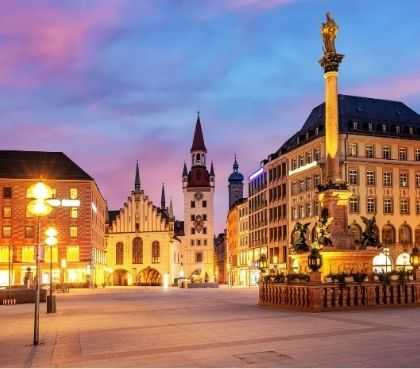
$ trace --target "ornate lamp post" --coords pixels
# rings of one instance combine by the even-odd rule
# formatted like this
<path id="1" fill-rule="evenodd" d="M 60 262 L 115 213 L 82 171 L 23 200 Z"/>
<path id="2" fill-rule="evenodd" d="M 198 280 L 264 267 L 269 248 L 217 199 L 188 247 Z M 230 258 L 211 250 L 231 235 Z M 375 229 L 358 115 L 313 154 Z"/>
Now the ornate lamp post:
<path id="1" fill-rule="evenodd" d="M 320 253 L 318 248 L 313 248 L 312 247 L 311 252 L 308 257 L 308 265 L 309 269 L 313 272 L 317 272 L 322 266 L 322 257 Z"/>
<path id="2" fill-rule="evenodd" d="M 52 198 L 52 189 L 42 182 L 38 182 L 29 188 L 28 191 L 29 197 L 32 199 L 28 205 L 28 211 L 37 218 L 37 235 L 36 258 L 36 268 L 35 287 L 36 289 L 34 319 L 34 326 L 33 345 L 39 345 L 39 315 L 40 293 L 40 284 L 41 280 L 40 275 L 40 250 L 41 246 L 40 233 L 40 217 L 46 216 L 51 213 L 52 207 L 47 202 L 47 200 Z"/>
<path id="3" fill-rule="evenodd" d="M 55 296 L 53 296 L 53 247 L 58 244 L 57 243 L 57 239 L 56 237 L 58 233 L 56 229 L 53 227 L 49 227 L 45 232 L 46 238 L 45 242 L 50 248 L 50 292 L 48 297 L 47 298 L 47 313 L 55 313 L 56 311 L 56 303 Z"/>
<path id="4" fill-rule="evenodd" d="M 420 264 L 420 250 L 416 247 L 414 247 L 411 254 L 410 255 L 410 262 L 413 267 L 414 276 L 416 280 L 420 280 L 419 266 Z"/>

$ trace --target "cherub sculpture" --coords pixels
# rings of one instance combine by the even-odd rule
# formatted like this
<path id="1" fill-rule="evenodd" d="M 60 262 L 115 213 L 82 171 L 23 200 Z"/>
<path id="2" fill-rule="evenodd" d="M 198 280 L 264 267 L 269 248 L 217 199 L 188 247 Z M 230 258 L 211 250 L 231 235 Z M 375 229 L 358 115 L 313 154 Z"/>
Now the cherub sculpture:
<path id="1" fill-rule="evenodd" d="M 366 247 L 370 246 L 377 247 L 379 244 L 379 240 L 376 223 L 376 219 L 374 215 L 371 220 L 363 216 L 360 217 L 365 225 L 365 229 L 362 233 L 361 242 L 362 246 Z"/>
<path id="2" fill-rule="evenodd" d="M 299 222 L 297 222 L 294 227 L 293 232 L 294 239 L 293 244 L 293 248 L 296 252 L 300 253 L 301 252 L 308 252 L 310 248 L 309 249 L 309 245 L 306 242 L 306 236 L 310 223 L 307 223 L 303 224 Z"/>
<path id="3" fill-rule="evenodd" d="M 316 242 L 317 242 L 319 246 L 331 246 L 332 244 L 331 235 L 329 229 L 329 227 L 333 220 L 333 217 L 329 217 L 328 214 L 328 210 L 327 208 L 323 208 L 321 212 L 321 215 L 319 219 L 316 224 Z"/>

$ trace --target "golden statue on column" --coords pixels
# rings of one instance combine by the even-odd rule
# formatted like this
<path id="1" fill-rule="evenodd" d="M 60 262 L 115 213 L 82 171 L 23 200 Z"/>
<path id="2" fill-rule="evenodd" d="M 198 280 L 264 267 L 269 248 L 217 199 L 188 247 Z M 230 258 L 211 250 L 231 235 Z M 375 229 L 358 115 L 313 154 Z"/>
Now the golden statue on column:
<path id="1" fill-rule="evenodd" d="M 335 21 L 334 20 L 331 16 L 329 12 L 326 15 L 326 22 L 322 23 L 321 30 L 321 34 L 323 38 L 324 44 L 323 48 L 324 54 L 329 53 L 336 53 L 335 44 L 336 35 L 337 35 L 339 28 Z"/>

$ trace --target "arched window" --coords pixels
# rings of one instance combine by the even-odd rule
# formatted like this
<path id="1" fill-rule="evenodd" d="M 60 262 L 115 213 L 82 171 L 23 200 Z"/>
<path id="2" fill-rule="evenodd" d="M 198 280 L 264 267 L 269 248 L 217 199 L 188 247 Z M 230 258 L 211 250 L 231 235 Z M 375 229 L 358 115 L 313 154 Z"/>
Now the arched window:
<path id="1" fill-rule="evenodd" d="M 199 162 L 200 162 L 201 158 L 201 156 L 198 152 L 198 154 L 196 154 L 196 161 Z"/>
<path id="2" fill-rule="evenodd" d="M 358 244 L 360 243 L 361 239 L 362 232 L 361 228 L 358 224 L 354 223 L 352 223 L 349 228 L 349 232 L 352 239 L 353 243 Z"/>
<path id="3" fill-rule="evenodd" d="M 410 254 L 406 252 L 402 252 L 404 253 L 399 254 L 396 260 L 396 269 L 410 270 L 412 267 L 410 263 Z"/>
<path id="4" fill-rule="evenodd" d="M 378 273 L 385 272 L 390 272 L 392 269 L 392 262 L 390 258 L 387 254 L 381 252 L 376 256 L 373 259 L 373 271 Z"/>
<path id="5" fill-rule="evenodd" d="M 386 224 L 382 229 L 382 243 L 386 245 L 393 244 L 394 244 L 396 240 L 395 233 L 395 228 L 390 224 Z"/>
<path id="6" fill-rule="evenodd" d="M 404 224 L 400 226 L 399 231 L 399 242 L 402 244 L 411 244 L 412 242 L 412 235 L 411 228 L 406 224 Z"/>
<path id="7" fill-rule="evenodd" d="M 415 246 L 419 247 L 420 245 L 420 225 L 418 225 L 417 227 L 416 225 L 415 232 Z"/>
<path id="8" fill-rule="evenodd" d="M 152 263 L 155 264 L 160 263 L 160 246 L 158 241 L 153 241 L 152 246 Z"/>
<path id="9" fill-rule="evenodd" d="M 141 238 L 139 237 L 137 237 L 133 239 L 132 246 L 132 263 L 135 264 L 143 264 L 143 242 Z"/>
<path id="10" fill-rule="evenodd" d="M 121 265 L 124 264 L 124 246 L 122 242 L 118 242 L 116 245 L 116 254 L 115 252 L 116 258 L 116 263 L 117 265 Z"/>

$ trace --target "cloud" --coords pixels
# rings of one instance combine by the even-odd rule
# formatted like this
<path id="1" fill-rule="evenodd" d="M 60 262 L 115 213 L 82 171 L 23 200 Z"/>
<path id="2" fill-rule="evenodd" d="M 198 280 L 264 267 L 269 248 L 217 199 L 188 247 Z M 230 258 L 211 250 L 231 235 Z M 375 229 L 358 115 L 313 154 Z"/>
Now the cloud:
<path id="1" fill-rule="evenodd" d="M 56 3 L 52 5 L 44 2 L 33 4 L 29 2 L 27 6 L 19 6 L 17 2 L 2 9 L 0 16 L 0 37 L 2 41 L 0 45 L 0 85 L 17 88 L 32 87 L 47 80 L 53 75 L 59 75 L 78 68 L 89 59 L 90 53 L 94 52 L 96 48 L 116 26 L 120 18 L 120 4 L 115 1 L 100 2 L 100 6 L 80 8 L 60 7 Z"/>
<path id="2" fill-rule="evenodd" d="M 370 97 L 390 99 L 397 99 L 399 100 L 414 96 L 420 96 L 420 72 L 415 73 L 388 78 L 377 81 L 371 81 L 367 84 L 360 85 L 349 89 L 348 92 L 352 94 Z"/>

